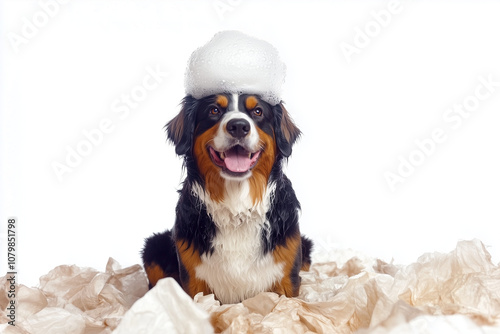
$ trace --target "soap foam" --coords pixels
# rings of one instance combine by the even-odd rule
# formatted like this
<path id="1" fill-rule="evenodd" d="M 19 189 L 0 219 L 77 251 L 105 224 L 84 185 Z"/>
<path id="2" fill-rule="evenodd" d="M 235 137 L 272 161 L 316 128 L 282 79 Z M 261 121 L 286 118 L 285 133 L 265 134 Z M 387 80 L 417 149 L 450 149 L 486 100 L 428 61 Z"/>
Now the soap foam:
<path id="1" fill-rule="evenodd" d="M 286 66 L 280 59 L 277 49 L 268 42 L 254 38 L 237 31 L 224 31 L 216 34 L 208 43 L 194 51 L 189 59 L 185 77 L 185 89 L 187 95 L 192 95 L 195 99 L 219 93 L 258 94 L 265 101 L 273 105 L 281 103 L 281 91 L 286 73 Z"/>

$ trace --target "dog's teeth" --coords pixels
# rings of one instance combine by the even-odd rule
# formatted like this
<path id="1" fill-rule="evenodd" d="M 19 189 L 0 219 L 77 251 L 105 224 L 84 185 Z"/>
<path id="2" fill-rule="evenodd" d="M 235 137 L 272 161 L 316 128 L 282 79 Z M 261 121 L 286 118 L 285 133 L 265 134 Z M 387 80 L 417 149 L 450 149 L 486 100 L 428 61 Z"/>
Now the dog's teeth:
<path id="1" fill-rule="evenodd" d="M 225 159 L 225 157 L 226 157 L 224 152 L 220 152 L 220 155 L 221 159 Z"/>

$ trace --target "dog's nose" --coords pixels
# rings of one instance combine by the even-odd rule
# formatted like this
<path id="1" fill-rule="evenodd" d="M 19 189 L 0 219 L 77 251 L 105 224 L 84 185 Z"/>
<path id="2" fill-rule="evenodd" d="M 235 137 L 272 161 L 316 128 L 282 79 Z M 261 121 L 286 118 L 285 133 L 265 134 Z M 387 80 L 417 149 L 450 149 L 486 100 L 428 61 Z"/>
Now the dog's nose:
<path id="1" fill-rule="evenodd" d="M 233 137 L 238 138 L 242 138 L 246 136 L 250 131 L 251 125 L 250 127 L 250 123 L 246 120 L 241 118 L 237 118 L 229 121 L 226 126 L 227 132 L 229 132 Z"/>

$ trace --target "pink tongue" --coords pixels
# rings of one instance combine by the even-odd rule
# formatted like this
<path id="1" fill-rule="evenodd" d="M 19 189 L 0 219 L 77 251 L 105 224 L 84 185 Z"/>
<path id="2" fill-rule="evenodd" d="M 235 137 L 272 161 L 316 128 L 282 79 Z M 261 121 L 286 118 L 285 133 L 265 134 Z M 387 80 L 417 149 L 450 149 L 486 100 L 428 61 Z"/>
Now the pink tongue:
<path id="1" fill-rule="evenodd" d="M 225 156 L 224 162 L 227 168 L 228 169 L 233 172 L 245 172 L 249 170 L 252 164 L 251 160 L 248 156 L 248 152 L 241 147 L 237 147 L 225 152 L 226 158 Z"/>

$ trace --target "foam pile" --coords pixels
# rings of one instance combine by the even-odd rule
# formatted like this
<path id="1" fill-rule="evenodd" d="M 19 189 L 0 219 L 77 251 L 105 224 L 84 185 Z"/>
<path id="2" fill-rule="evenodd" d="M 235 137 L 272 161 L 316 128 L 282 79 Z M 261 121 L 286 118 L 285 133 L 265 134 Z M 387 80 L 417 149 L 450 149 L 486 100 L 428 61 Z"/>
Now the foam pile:
<path id="1" fill-rule="evenodd" d="M 280 103 L 281 99 L 282 84 L 284 83 L 286 72 L 286 66 L 280 59 L 277 49 L 268 42 L 254 38 L 237 31 L 224 31 L 216 34 L 208 43 L 194 51 L 189 59 L 185 77 L 185 90 L 187 95 L 191 95 L 196 98 L 200 98 L 219 93 L 238 93 L 259 94 L 263 100 L 273 105 Z"/>

